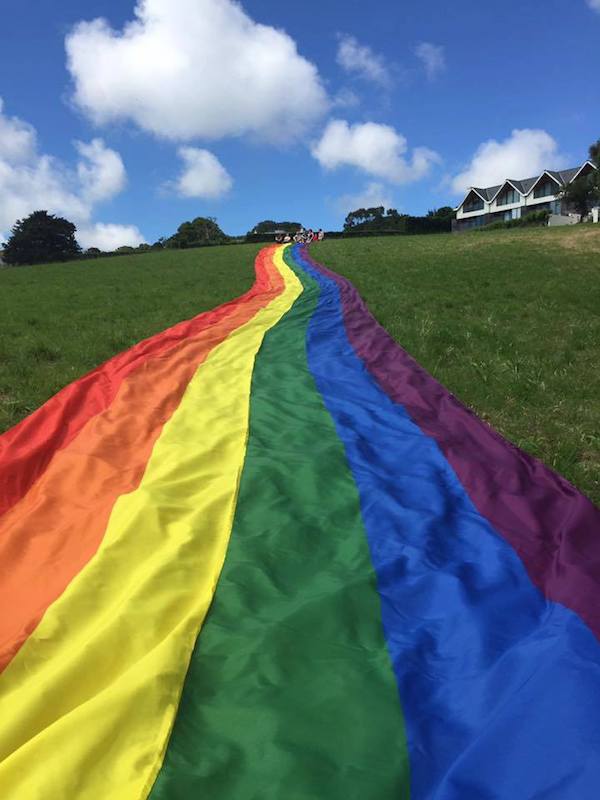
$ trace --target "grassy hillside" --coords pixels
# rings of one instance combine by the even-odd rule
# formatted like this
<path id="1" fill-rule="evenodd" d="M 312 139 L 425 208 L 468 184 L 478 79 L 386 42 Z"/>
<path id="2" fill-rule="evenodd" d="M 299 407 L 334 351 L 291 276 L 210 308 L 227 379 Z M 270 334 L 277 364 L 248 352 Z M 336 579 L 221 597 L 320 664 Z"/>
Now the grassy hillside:
<path id="1" fill-rule="evenodd" d="M 170 250 L 134 256 L 124 256 L 56 265 L 0 269 L 0 432 L 10 427 L 35 409 L 63 386 L 129 346 L 180 321 L 232 299 L 248 289 L 254 280 L 253 260 L 261 245 L 242 245 L 181 251 Z"/>
<path id="2" fill-rule="evenodd" d="M 507 437 L 555 468 L 600 503 L 600 226 L 576 228 L 428 236 L 327 241 L 313 248 L 314 257 L 353 280 L 381 324 L 438 379 Z M 0 431 L 16 423 L 62 386 L 138 340 L 243 293 L 253 282 L 253 259 L 260 245 L 156 253 L 56 266 L 0 270 Z"/>
<path id="3" fill-rule="evenodd" d="M 579 227 L 396 238 L 325 241 L 312 249 L 313 257 L 351 279 L 377 318 L 398 342 L 457 396 L 513 442 L 548 463 L 600 504 L 600 225 Z"/>

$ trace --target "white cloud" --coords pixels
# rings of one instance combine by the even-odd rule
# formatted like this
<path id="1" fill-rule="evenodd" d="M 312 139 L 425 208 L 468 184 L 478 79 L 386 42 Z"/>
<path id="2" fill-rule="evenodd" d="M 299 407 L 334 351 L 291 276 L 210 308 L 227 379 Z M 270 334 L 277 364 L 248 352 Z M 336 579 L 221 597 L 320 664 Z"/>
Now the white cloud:
<path id="1" fill-rule="evenodd" d="M 364 79 L 378 84 L 384 87 L 389 87 L 392 83 L 392 79 L 383 57 L 375 53 L 370 47 L 360 44 L 355 37 L 343 34 L 338 38 L 337 62 L 345 71 L 355 74 Z"/>
<path id="2" fill-rule="evenodd" d="M 82 159 L 78 164 L 77 169 L 83 195 L 92 203 L 113 197 L 124 189 L 126 184 L 126 171 L 120 155 L 115 151 L 106 147 L 102 139 L 97 138 L 88 143 L 76 142 L 75 146 Z"/>
<path id="3" fill-rule="evenodd" d="M 346 216 L 350 211 L 362 208 L 369 208 L 383 206 L 387 209 L 393 205 L 393 200 L 388 188 L 381 183 L 377 182 L 369 182 L 363 190 L 355 194 L 349 194 L 343 195 L 336 199 L 335 204 L 337 209 Z"/>
<path id="4" fill-rule="evenodd" d="M 104 251 L 112 251 L 122 246 L 130 246 L 135 247 L 144 242 L 144 238 L 136 226 L 126 225 L 97 223 L 90 225 L 84 225 L 78 228 L 76 237 L 82 248 L 96 247 Z"/>
<path id="5" fill-rule="evenodd" d="M 0 98 L 0 231 L 8 232 L 18 219 L 28 216 L 33 211 L 43 209 L 67 218 L 78 226 L 78 239 L 87 238 L 83 231 L 98 237 L 105 235 L 108 227 L 115 233 L 120 226 L 94 226 L 91 220 L 96 203 L 114 197 L 125 186 L 126 174 L 120 155 L 106 146 L 102 139 L 95 139 L 88 143 L 80 142 L 74 143 L 80 158 L 73 169 L 52 156 L 38 152 L 37 137 L 34 127 L 16 118 L 9 118 L 2 113 L 3 106 Z M 123 234 L 131 240 L 134 229 L 130 226 L 123 226 Z M 137 237 L 142 240 L 141 234 L 135 228 Z"/>
<path id="6" fill-rule="evenodd" d="M 359 106 L 361 101 L 359 96 L 355 92 L 348 88 L 345 87 L 340 89 L 332 99 L 332 106 L 338 108 L 353 108 Z"/>
<path id="7" fill-rule="evenodd" d="M 351 125 L 343 120 L 331 120 L 327 126 L 320 140 L 313 145 L 311 152 L 324 168 L 331 170 L 347 165 L 355 167 L 371 175 L 399 184 L 415 181 L 427 175 L 434 164 L 440 161 L 439 156 L 432 150 L 422 147 L 413 149 L 412 156 L 408 157 L 407 139 L 390 126 L 371 122 Z"/>
<path id="8" fill-rule="evenodd" d="M 586 0 L 586 1 L 588 5 L 591 9 L 599 12 L 600 14 L 600 0 Z"/>
<path id="9" fill-rule="evenodd" d="M 78 23 L 66 38 L 67 64 L 75 84 L 74 101 L 91 119 L 100 124 L 116 120 L 132 120 L 144 130 L 173 140 L 186 141 L 201 137 L 214 138 L 252 134 L 274 141 L 296 138 L 327 109 L 328 100 L 316 67 L 299 54 L 294 40 L 285 33 L 269 26 L 255 23 L 234 0 L 137 0 L 134 20 L 126 24 L 122 31 L 114 31 L 104 19 Z"/>
<path id="10" fill-rule="evenodd" d="M 545 169 L 560 169 L 567 166 L 565 157 L 560 153 L 557 142 L 546 131 L 531 129 L 512 130 L 511 136 L 500 142 L 493 139 L 486 141 L 479 146 L 466 169 L 451 179 L 451 187 L 455 193 L 461 194 L 471 186 L 484 187 L 500 184 L 505 178 L 522 179 L 539 174 Z"/>
<path id="11" fill-rule="evenodd" d="M 444 47 L 427 42 L 421 42 L 415 49 L 415 54 L 422 62 L 427 76 L 429 80 L 435 80 L 446 68 L 446 64 Z"/>
<path id="12" fill-rule="evenodd" d="M 22 121 L 15 117 L 8 117 L 3 115 L 4 102 L 0 97 L 0 159 L 5 159 L 13 163 L 29 158 L 36 148 L 36 133 L 34 128 L 27 123 Z"/>
<path id="13" fill-rule="evenodd" d="M 193 147 L 180 147 L 178 153 L 184 162 L 184 168 L 174 186 L 175 190 L 183 197 L 218 198 L 226 194 L 232 187 L 233 181 L 230 175 L 215 155 L 207 150 Z"/>

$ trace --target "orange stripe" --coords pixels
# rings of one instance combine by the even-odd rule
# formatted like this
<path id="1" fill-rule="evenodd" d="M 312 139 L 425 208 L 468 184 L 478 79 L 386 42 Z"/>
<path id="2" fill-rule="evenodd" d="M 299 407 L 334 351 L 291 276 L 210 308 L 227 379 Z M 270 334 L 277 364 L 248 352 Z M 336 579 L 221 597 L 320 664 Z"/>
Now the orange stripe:
<path id="1" fill-rule="evenodd" d="M 0 670 L 4 668 L 36 626 L 47 608 L 64 590 L 71 580 L 92 557 L 101 543 L 116 498 L 137 489 L 154 444 L 166 422 L 177 407 L 192 376 L 213 348 L 238 327 L 245 323 L 283 291 L 283 279 L 272 263 L 272 247 L 257 258 L 257 273 L 267 277 L 267 285 L 264 292 L 239 305 L 222 323 L 187 341 L 161 358 L 153 359 L 124 382 L 110 407 L 92 419 L 68 447 L 57 452 L 46 471 L 25 497 L 0 520 L 0 563 L 4 568 L 0 586 Z"/>

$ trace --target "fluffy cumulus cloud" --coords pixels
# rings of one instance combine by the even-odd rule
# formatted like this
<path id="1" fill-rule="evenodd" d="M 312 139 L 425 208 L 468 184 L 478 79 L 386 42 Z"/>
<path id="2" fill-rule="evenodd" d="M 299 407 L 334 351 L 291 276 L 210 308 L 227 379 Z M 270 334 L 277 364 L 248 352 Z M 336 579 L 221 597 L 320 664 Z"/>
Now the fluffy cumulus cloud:
<path id="1" fill-rule="evenodd" d="M 119 244 L 138 244 L 143 240 L 140 232 L 132 226 L 104 226 L 94 224 L 91 219 L 95 204 L 112 197 L 122 190 L 126 181 L 125 169 L 119 154 L 107 147 L 102 139 L 95 139 L 88 143 L 80 142 L 74 144 L 80 157 L 75 168 L 71 168 L 49 155 L 38 152 L 36 131 L 27 123 L 3 113 L 3 105 L 0 99 L 0 238 L 5 238 L 16 221 L 28 215 L 35 210 L 44 209 L 72 220 L 78 227 L 78 237 L 82 246 L 102 246 L 106 239 L 106 228 L 110 228 L 114 238 L 119 240 Z"/>
<path id="2" fill-rule="evenodd" d="M 112 251 L 122 246 L 131 246 L 135 247 L 144 242 L 144 238 L 136 226 L 130 225 L 96 223 L 90 225 L 86 224 L 79 226 L 76 235 L 79 242 L 82 248 L 96 247 L 104 251 Z"/>
<path id="3" fill-rule="evenodd" d="M 545 131 L 532 129 L 513 130 L 508 138 L 502 141 L 492 139 L 483 143 L 478 147 L 466 169 L 451 179 L 451 186 L 454 192 L 461 194 L 471 186 L 482 187 L 497 185 L 507 178 L 521 179 L 539 174 L 545 169 L 560 169 L 567 166 L 566 159 L 560 152 L 556 140 Z"/>
<path id="4" fill-rule="evenodd" d="M 131 120 L 145 130 L 178 141 L 250 134 L 277 141 L 297 137 L 327 108 L 328 100 L 316 67 L 299 54 L 294 40 L 285 33 L 272 27 L 254 22 L 234 0 L 137 0 L 134 19 L 117 32 L 103 19 L 78 23 L 66 38 L 67 63 L 74 82 L 74 101 L 91 119 L 100 124 L 116 120 Z"/>
<path id="5" fill-rule="evenodd" d="M 368 46 L 360 44 L 355 37 L 349 35 L 341 34 L 338 39 L 337 62 L 345 71 L 384 87 L 389 87 L 392 83 L 391 74 L 383 58 L 377 54 Z"/>
<path id="6" fill-rule="evenodd" d="M 181 196 L 190 198 L 194 197 L 211 199 L 221 197 L 229 191 L 233 184 L 232 178 L 216 156 L 207 150 L 193 147 L 181 147 L 178 152 L 184 163 L 184 168 L 175 184 L 174 188 Z"/>
<path id="7" fill-rule="evenodd" d="M 387 209 L 393 205 L 393 200 L 388 188 L 379 182 L 369 182 L 362 191 L 354 194 L 346 194 L 339 197 L 335 203 L 337 210 L 345 215 L 350 211 L 361 208 L 369 208 L 383 206 Z"/>
<path id="8" fill-rule="evenodd" d="M 17 118 L 4 115 L 4 102 L 0 97 L 0 158 L 12 163 L 19 162 L 29 159 L 36 149 L 36 133 L 34 128 L 27 123 Z"/>
<path id="9" fill-rule="evenodd" d="M 421 42 L 415 49 L 415 53 L 422 63 L 429 80 L 435 80 L 446 68 L 446 64 L 444 47 L 427 42 Z"/>
<path id="10" fill-rule="evenodd" d="M 409 155 L 406 138 L 400 134 L 391 126 L 371 122 L 351 124 L 343 120 L 331 120 L 327 126 L 320 140 L 313 145 L 311 152 L 325 169 L 332 170 L 342 166 L 352 166 L 368 174 L 399 184 L 407 183 L 421 179 L 429 173 L 433 165 L 440 161 L 439 156 L 433 151 L 424 147 L 417 147 Z"/>
<path id="11" fill-rule="evenodd" d="M 82 194 L 90 203 L 99 202 L 117 195 L 126 187 L 126 171 L 120 155 L 112 149 L 107 148 L 101 139 L 97 138 L 88 143 L 76 142 L 75 146 L 81 158 L 77 166 L 77 170 Z"/>

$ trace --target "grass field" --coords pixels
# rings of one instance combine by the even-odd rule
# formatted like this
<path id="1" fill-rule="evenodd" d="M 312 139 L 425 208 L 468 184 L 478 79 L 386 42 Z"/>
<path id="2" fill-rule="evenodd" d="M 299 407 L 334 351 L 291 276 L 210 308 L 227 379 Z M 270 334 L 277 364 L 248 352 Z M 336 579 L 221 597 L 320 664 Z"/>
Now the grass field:
<path id="1" fill-rule="evenodd" d="M 600 504 L 600 225 L 475 233 L 459 236 L 448 235 L 329 241 L 313 247 L 313 257 L 348 277 L 356 286 L 379 321 L 429 371 L 462 400 L 510 440 L 549 464 Z"/>
<path id="2" fill-rule="evenodd" d="M 134 343 L 174 324 L 232 299 L 250 288 L 254 279 L 253 260 L 261 245 L 242 245 L 182 251 L 169 250 L 134 256 L 124 256 L 56 265 L 0 269 L 0 432 L 10 427 L 34 410 L 63 386 Z"/>
<path id="3" fill-rule="evenodd" d="M 600 500 L 600 227 L 582 226 L 576 228 L 428 236 L 326 241 L 312 249 L 314 257 L 352 280 L 381 324 L 438 379 L 508 438 L 554 467 L 599 504 Z M 253 283 L 252 261 L 259 245 L 187 251 L 173 251 L 56 266 L 0 270 L 0 431 L 10 427 L 68 382 L 142 338 L 242 293 Z"/>

